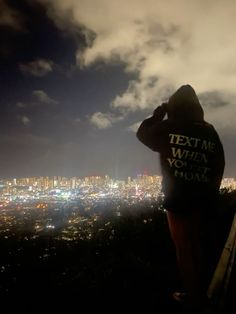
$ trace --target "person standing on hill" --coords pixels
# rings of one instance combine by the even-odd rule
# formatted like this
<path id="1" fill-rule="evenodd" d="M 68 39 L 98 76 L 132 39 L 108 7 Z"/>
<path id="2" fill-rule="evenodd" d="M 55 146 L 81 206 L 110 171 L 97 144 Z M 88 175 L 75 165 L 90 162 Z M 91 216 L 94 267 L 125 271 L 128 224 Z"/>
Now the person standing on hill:
<path id="1" fill-rule="evenodd" d="M 160 153 L 160 162 L 162 173 L 162 190 L 164 194 L 164 207 L 167 212 L 167 219 L 171 237 L 175 246 L 178 265 L 187 293 L 182 294 L 177 292 L 173 294 L 173 298 L 181 300 L 182 296 L 187 296 L 188 304 L 197 311 L 203 308 L 207 300 L 207 288 L 210 279 L 206 272 L 207 261 L 204 252 L 205 243 L 210 232 L 211 221 L 215 214 L 214 210 L 217 205 L 220 187 L 225 165 L 224 150 L 218 134 L 213 126 L 204 120 L 204 112 L 194 89 L 189 85 L 183 85 L 169 98 L 168 102 L 162 104 L 155 109 L 152 116 L 144 120 L 139 127 L 136 134 L 139 140 L 153 151 Z"/>

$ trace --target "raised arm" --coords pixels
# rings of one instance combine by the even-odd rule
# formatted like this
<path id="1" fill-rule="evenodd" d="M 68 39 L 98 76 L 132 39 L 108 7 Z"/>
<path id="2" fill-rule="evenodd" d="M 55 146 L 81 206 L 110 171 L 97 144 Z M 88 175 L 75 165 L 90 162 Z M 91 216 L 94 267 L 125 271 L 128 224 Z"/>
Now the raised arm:
<path id="1" fill-rule="evenodd" d="M 163 140 L 166 128 L 164 123 L 163 122 L 164 117 L 167 112 L 167 107 L 165 103 L 163 103 L 163 104 L 157 107 L 154 111 L 152 116 L 151 117 L 144 120 L 139 127 L 136 134 L 137 138 L 145 145 L 154 151 L 156 151 L 160 152 L 163 146 Z"/>

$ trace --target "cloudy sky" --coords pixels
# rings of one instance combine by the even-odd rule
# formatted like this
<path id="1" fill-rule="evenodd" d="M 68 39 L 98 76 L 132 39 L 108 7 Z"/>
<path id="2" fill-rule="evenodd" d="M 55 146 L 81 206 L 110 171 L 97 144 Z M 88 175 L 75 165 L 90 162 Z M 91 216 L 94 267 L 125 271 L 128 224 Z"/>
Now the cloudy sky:
<path id="1" fill-rule="evenodd" d="M 103 175 L 107 174 L 116 178 L 134 177 L 140 173 L 160 174 L 158 155 L 141 144 L 136 138 L 135 131 L 142 120 L 151 114 L 153 110 L 170 96 L 173 91 L 183 84 L 191 84 L 197 93 L 205 111 L 205 119 L 215 125 L 224 146 L 226 161 L 225 176 L 236 177 L 235 161 L 236 157 L 235 136 L 236 132 L 236 40 L 236 4 L 234 0 L 101 0 L 0 0 L 0 148 L 0 178 L 13 177 L 56 175 L 73 176 Z"/>

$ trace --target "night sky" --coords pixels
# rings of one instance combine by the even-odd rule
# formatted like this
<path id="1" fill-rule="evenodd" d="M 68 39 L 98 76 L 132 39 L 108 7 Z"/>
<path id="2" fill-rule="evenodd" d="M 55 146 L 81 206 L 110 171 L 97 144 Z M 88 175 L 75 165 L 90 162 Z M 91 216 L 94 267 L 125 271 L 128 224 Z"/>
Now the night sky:
<path id="1" fill-rule="evenodd" d="M 225 150 L 226 166 L 224 175 L 228 177 L 236 177 L 235 161 L 236 157 L 235 136 L 236 132 L 236 57 L 236 3 L 232 0 L 219 1 L 188 0 L 172 1 L 158 0 L 18 0 L 13 1 L 0 0 L 0 149 L 0 178 L 5 178 L 55 175 L 64 176 L 74 176 L 107 175 L 119 179 L 134 177 L 141 173 L 160 174 L 158 154 L 151 151 L 137 140 L 135 132 L 141 121 L 148 116 L 180 86 L 191 83 L 199 97 L 205 112 L 205 119 L 214 125 L 220 136 Z"/>

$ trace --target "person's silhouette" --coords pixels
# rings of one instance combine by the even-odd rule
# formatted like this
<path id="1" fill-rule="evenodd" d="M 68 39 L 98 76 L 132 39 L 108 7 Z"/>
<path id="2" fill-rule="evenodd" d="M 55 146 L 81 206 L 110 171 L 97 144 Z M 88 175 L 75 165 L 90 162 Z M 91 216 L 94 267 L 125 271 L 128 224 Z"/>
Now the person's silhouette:
<path id="1" fill-rule="evenodd" d="M 211 223 L 217 203 L 218 196 L 225 165 L 224 150 L 215 128 L 204 120 L 204 112 L 194 89 L 189 85 L 183 85 L 170 97 L 168 101 L 157 107 L 154 111 L 152 117 L 145 119 L 139 127 L 136 135 L 140 141 L 154 151 L 160 153 L 160 161 L 163 178 L 162 183 L 162 188 L 164 195 L 164 206 L 167 211 L 167 216 L 170 233 L 175 245 L 178 264 L 187 293 L 189 304 L 198 310 L 202 307 L 206 299 L 206 292 L 209 279 L 206 275 L 206 262 L 203 248 L 210 232 Z M 174 297 L 180 299 L 182 295 L 175 292 Z M 167 119 L 163 118 L 167 115 Z"/>

